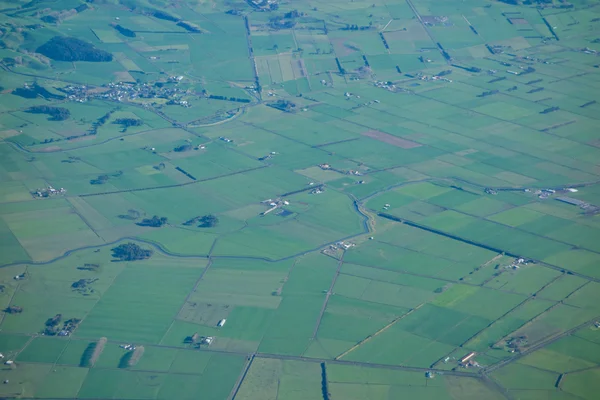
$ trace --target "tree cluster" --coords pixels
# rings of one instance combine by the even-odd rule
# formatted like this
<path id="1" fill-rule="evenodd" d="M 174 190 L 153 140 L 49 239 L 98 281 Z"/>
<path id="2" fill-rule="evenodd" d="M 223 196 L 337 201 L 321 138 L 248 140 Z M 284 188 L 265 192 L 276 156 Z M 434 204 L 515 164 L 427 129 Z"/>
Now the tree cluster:
<path id="1" fill-rule="evenodd" d="M 293 28 L 296 24 L 297 23 L 295 19 L 296 18 L 290 17 L 292 18 L 287 17 L 288 14 L 292 16 L 292 13 L 288 13 L 283 16 L 284 17 L 278 16 L 272 17 L 270 20 L 270 26 L 271 28 L 276 30 L 283 29 L 289 29 Z"/>
<path id="2" fill-rule="evenodd" d="M 179 21 L 179 19 L 163 11 L 157 10 L 155 10 L 152 14 L 155 18 L 170 21 L 175 22 Z"/>
<path id="3" fill-rule="evenodd" d="M 303 14 L 305 13 L 298 12 L 298 10 L 293 10 L 284 14 L 284 18 L 291 19 L 298 18 L 305 15 Z"/>
<path id="4" fill-rule="evenodd" d="M 97 134 L 97 130 L 107 122 L 113 112 L 112 110 L 107 113 L 101 117 L 96 120 L 92 125 L 92 126 L 89 131 L 90 136 L 91 135 L 95 135 Z"/>
<path id="5" fill-rule="evenodd" d="M 56 326 L 61 322 L 62 318 L 62 314 L 57 314 L 53 317 L 48 319 L 45 324 L 46 327 L 51 327 L 51 328 Z"/>
<path id="6" fill-rule="evenodd" d="M 132 261 L 148 259 L 152 256 L 152 250 L 144 249 L 132 242 L 128 242 L 130 243 L 122 244 L 112 249 L 112 256 L 122 261 Z"/>
<path id="7" fill-rule="evenodd" d="M 268 106 L 287 112 L 291 112 L 295 110 L 296 104 L 290 101 L 281 99 L 274 102 L 267 104 Z"/>
<path id="8" fill-rule="evenodd" d="M 490 91 L 485 91 L 478 95 L 476 96 L 479 97 L 486 97 L 491 95 L 498 94 L 499 92 L 499 90 L 488 90 Z"/>
<path id="9" fill-rule="evenodd" d="M 218 224 L 219 220 L 215 215 L 210 214 L 204 216 L 200 218 L 198 227 L 209 228 L 215 227 Z"/>
<path id="10" fill-rule="evenodd" d="M 188 226 L 194 225 L 195 224 L 199 224 L 196 226 L 203 228 L 210 228 L 214 227 L 218 225 L 219 221 L 218 217 L 212 214 L 207 215 L 195 217 L 183 223 L 183 225 Z"/>
<path id="11" fill-rule="evenodd" d="M 187 22 L 183 21 L 179 21 L 176 25 L 181 27 L 186 30 L 190 32 L 198 33 L 201 32 L 201 29 Z"/>
<path id="12" fill-rule="evenodd" d="M 41 105 L 39 106 L 35 106 L 31 107 L 26 110 L 27 113 L 40 114 L 45 114 L 49 115 L 48 120 L 53 121 L 64 121 L 70 117 L 70 112 L 68 109 L 61 107 L 56 107 Z"/>
<path id="13" fill-rule="evenodd" d="M 364 26 L 360 26 L 355 24 L 345 24 L 347 25 L 343 28 L 340 29 L 343 30 L 349 30 L 353 31 L 362 30 L 368 30 L 372 28 L 373 27 L 368 25 Z"/>
<path id="14" fill-rule="evenodd" d="M 89 7 L 86 3 L 80 5 L 76 7 L 75 8 L 75 12 L 76 10 L 79 14 L 80 13 L 88 9 Z"/>
<path id="15" fill-rule="evenodd" d="M 82 367 L 92 367 L 95 363 L 103 351 L 105 346 L 107 342 L 107 337 L 102 337 L 95 343 L 90 343 L 84 352 L 81 358 L 80 365 Z"/>
<path id="16" fill-rule="evenodd" d="M 85 296 L 88 296 L 89 294 L 94 292 L 94 289 L 90 287 L 94 282 L 98 281 L 98 278 L 86 278 L 88 279 L 82 278 L 84 279 L 80 279 L 72 284 L 71 286 L 73 290 Z"/>
<path id="17" fill-rule="evenodd" d="M 131 30 L 120 25 L 115 25 L 114 27 L 118 32 L 124 36 L 128 37 L 133 38 L 137 36 L 135 32 Z"/>
<path id="18" fill-rule="evenodd" d="M 82 40 L 73 37 L 55 36 L 44 44 L 37 48 L 36 52 L 56 61 L 71 61 L 106 62 L 112 61 L 112 54 L 103 50 L 98 49 L 91 44 Z"/>
<path id="19" fill-rule="evenodd" d="M 101 175 L 94 179 L 90 180 L 90 184 L 95 185 L 105 184 L 109 179 L 109 176 L 107 175 Z"/>
<path id="20" fill-rule="evenodd" d="M 139 361 L 144 353 L 144 346 L 138 346 L 133 350 L 126 353 L 121 359 L 119 364 L 119 368 L 125 368 L 135 366 Z"/>
<path id="21" fill-rule="evenodd" d="M 138 223 L 139 226 L 160 227 L 161 227 L 166 224 L 167 224 L 168 220 L 166 217 L 160 217 L 156 215 L 155 215 L 151 218 L 146 218 L 142 220 L 142 221 Z"/>
<path id="22" fill-rule="evenodd" d="M 139 126 L 143 125 L 143 121 L 139 119 L 131 118 L 118 118 L 112 123 L 121 125 L 125 127 L 138 126 Z"/>
<path id="23" fill-rule="evenodd" d="M 18 314 L 23 312 L 23 308 L 19 306 L 9 306 L 3 310 L 5 312 L 9 314 Z"/>
<path id="24" fill-rule="evenodd" d="M 48 319 L 45 324 L 45 328 L 43 333 L 48 336 L 54 336 L 60 333 L 63 335 L 69 335 L 77 326 L 81 320 L 77 318 L 72 318 L 63 322 L 62 327 L 60 324 L 62 320 L 62 314 L 56 314 L 55 316 Z"/>
<path id="25" fill-rule="evenodd" d="M 51 99 L 60 100 L 64 99 L 64 96 L 53 94 L 43 87 L 38 85 L 39 84 L 35 83 L 31 87 L 19 88 L 13 90 L 12 94 L 28 99 L 33 99 L 39 96 L 43 97 L 45 99 Z"/>
<path id="26" fill-rule="evenodd" d="M 192 145 L 190 143 L 187 143 L 183 144 L 174 148 L 173 150 L 176 152 L 183 152 L 188 151 L 192 149 Z"/>
<path id="27" fill-rule="evenodd" d="M 546 114 L 559 110 L 559 107 L 557 106 L 553 106 L 555 107 L 550 107 L 545 109 L 541 111 L 540 110 L 540 114 Z"/>
<path id="28" fill-rule="evenodd" d="M 143 125 L 143 121 L 139 119 L 133 118 L 118 118 L 112 123 L 115 124 L 123 126 L 121 132 L 126 132 L 129 127 L 134 126 L 139 126 Z"/>
<path id="29" fill-rule="evenodd" d="M 99 264 L 90 263 L 86 263 L 82 266 L 76 267 L 78 270 L 93 271 L 99 271 L 97 270 L 101 267 L 100 266 Z"/>
<path id="30" fill-rule="evenodd" d="M 238 98 L 234 97 L 230 97 L 214 95 L 209 95 L 208 97 L 211 99 L 222 100 L 226 100 L 234 102 L 248 103 L 251 101 L 248 99 Z"/>

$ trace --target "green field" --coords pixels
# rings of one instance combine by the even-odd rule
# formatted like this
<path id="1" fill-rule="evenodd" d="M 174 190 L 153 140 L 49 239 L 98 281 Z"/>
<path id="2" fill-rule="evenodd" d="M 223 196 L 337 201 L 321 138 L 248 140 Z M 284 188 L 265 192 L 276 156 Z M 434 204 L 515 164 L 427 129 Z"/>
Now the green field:
<path id="1" fill-rule="evenodd" d="M 225 1 L 109 0 L 0 0 L 0 354 L 0 398 L 47 399 L 360 400 L 597 399 L 600 356 L 600 52 L 600 0 L 493 0 L 452 2 L 439 0 Z"/>

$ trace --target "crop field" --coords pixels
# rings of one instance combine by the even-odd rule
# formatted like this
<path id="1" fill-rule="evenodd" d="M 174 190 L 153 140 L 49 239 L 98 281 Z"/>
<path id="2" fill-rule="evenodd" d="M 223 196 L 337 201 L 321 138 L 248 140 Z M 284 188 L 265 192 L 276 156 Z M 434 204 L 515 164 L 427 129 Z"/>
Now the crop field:
<path id="1" fill-rule="evenodd" d="M 460 2 L 435 0 L 227 1 L 105 0 L 0 0 L 0 360 L 0 397 L 29 399 L 376 400 L 401 399 L 488 400 L 596 399 L 600 386 L 600 90 L 600 0 L 467 0 Z"/>

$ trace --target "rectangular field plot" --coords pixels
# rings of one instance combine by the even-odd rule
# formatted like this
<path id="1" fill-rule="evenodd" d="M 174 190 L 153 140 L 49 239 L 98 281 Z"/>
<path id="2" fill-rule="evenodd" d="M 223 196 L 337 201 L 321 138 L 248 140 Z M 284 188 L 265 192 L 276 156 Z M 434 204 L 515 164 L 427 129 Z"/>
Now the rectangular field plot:
<path id="1" fill-rule="evenodd" d="M 318 400 L 322 399 L 321 386 L 321 366 L 317 363 L 271 359 L 255 358 L 236 396 L 239 400 L 275 400 L 282 397 L 293 400 Z"/>
<path id="2" fill-rule="evenodd" d="M 403 365 L 408 364 L 423 367 L 427 367 L 445 355 L 454 350 L 454 346 L 452 346 L 418 336 L 402 330 L 399 326 L 394 325 L 354 350 L 343 357 L 344 360 L 366 362 L 382 364 Z"/>
<path id="3" fill-rule="evenodd" d="M 188 300 L 188 303 L 213 304 L 217 307 L 221 305 L 227 305 L 234 306 L 239 305 L 269 308 L 277 308 L 282 299 L 272 294 L 281 286 L 281 282 L 284 277 L 284 273 L 261 271 L 252 271 L 217 269 L 210 269 Z M 201 322 L 209 325 L 215 325 L 220 319 L 216 314 L 215 317 Z M 190 321 L 199 321 L 194 317 Z M 209 310 L 203 310 L 205 314 Z"/>
<path id="4" fill-rule="evenodd" d="M 106 336 L 114 339 L 158 343 L 176 316 L 186 297 L 200 275 L 202 268 L 192 266 L 186 267 L 151 266 L 143 265 L 128 265 L 77 330 L 77 335 L 81 337 L 97 337 Z"/>
<path id="5" fill-rule="evenodd" d="M 354 298 L 371 302 L 396 306 L 400 307 L 411 308 L 425 302 L 434 296 L 433 292 L 407 286 L 404 286 L 346 275 L 341 275 L 336 282 L 334 289 L 337 294 L 347 297 Z"/>
<path id="6" fill-rule="evenodd" d="M 0 379 L 7 382 L 2 388 L 0 392 L 3 396 L 11 397 L 18 393 L 19 396 L 24 395 L 33 398 L 75 398 L 81 385 L 87 376 L 88 371 L 86 368 L 82 368 L 63 366 L 56 366 L 40 364 L 20 364 L 18 372 L 7 369 L 0 370 Z"/>
<path id="7" fill-rule="evenodd" d="M 208 362 L 204 371 L 200 374 L 146 372 L 130 371 L 123 369 L 91 369 L 78 394 L 78 398 L 97 398 L 98 395 L 110 398 L 151 398 L 168 399 L 174 396 L 183 399 L 196 399 L 200 396 L 212 400 L 219 400 L 227 396 L 231 390 L 240 372 L 244 362 L 244 358 L 239 356 L 223 355 L 213 355 Z"/>

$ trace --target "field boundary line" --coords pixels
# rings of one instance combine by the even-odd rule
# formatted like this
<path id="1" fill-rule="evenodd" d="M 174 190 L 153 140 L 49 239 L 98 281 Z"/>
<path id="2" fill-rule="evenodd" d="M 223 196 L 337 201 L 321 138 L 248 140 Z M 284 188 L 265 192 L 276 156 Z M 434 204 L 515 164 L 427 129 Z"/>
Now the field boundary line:
<path id="1" fill-rule="evenodd" d="M 315 339 L 319 328 L 321 324 L 323 316 L 328 304 L 328 302 L 333 292 L 334 287 L 340 274 L 343 263 L 345 252 L 343 252 L 338 262 L 337 268 L 327 293 L 323 304 L 318 318 L 314 329 L 312 335 L 311 340 Z"/>
<path id="2" fill-rule="evenodd" d="M 373 334 L 368 336 L 352 347 L 333 359 L 337 361 L 344 357 L 365 343 L 369 341 L 385 331 L 391 327 L 396 323 L 416 311 L 420 308 L 427 303 L 422 303 L 404 314 L 398 317 L 393 320 L 388 324 Z"/>
<path id="3" fill-rule="evenodd" d="M 296 361 L 315 363 L 322 363 L 342 365 L 350 365 L 371 368 L 420 372 L 432 371 L 442 373 L 451 376 L 458 376 L 476 378 L 481 378 L 481 373 L 457 370 L 444 370 L 421 367 L 399 365 L 397 364 L 385 364 L 366 362 L 320 358 L 312 358 L 299 356 L 265 353 L 255 353 L 255 357 L 259 358 Z"/>
<path id="4" fill-rule="evenodd" d="M 243 371 L 240 375 L 234 386 L 227 399 L 230 400 L 234 400 L 237 395 L 242 384 L 245 379 L 250 368 L 255 358 L 255 354 L 252 354 L 248 360 L 247 359 L 246 365 Z"/>
<path id="5" fill-rule="evenodd" d="M 260 166 L 244 170 L 234 172 L 226 174 L 208 178 L 200 179 L 194 181 L 177 184 L 149 187 L 143 188 L 127 189 L 107 192 L 95 193 L 81 194 L 77 197 L 89 197 L 107 195 L 114 194 L 135 192 L 153 190 L 167 189 L 172 188 L 186 186 L 198 183 L 210 181 L 231 176 L 245 173 L 269 167 L 269 164 Z"/>

